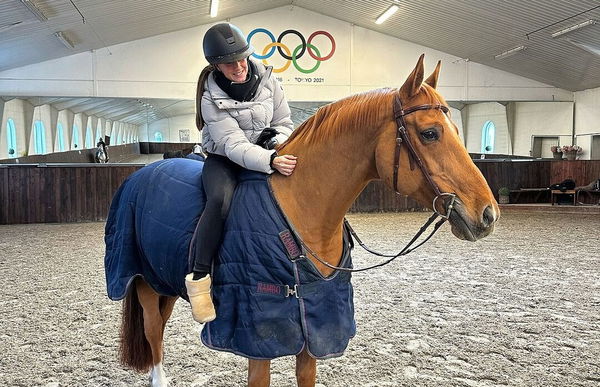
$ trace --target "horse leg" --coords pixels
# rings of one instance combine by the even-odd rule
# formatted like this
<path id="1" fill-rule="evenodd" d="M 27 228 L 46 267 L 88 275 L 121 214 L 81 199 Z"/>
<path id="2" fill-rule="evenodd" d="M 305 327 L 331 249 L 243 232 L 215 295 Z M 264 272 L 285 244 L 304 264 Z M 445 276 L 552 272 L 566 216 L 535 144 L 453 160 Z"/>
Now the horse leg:
<path id="1" fill-rule="evenodd" d="M 270 384 L 270 360 L 259 360 L 249 359 L 248 368 L 248 387 L 268 387 Z"/>
<path id="2" fill-rule="evenodd" d="M 176 299 L 175 297 L 171 297 L 163 302 L 163 306 L 161 309 L 161 297 L 145 282 L 140 280 L 136 282 L 136 288 L 139 301 L 143 309 L 144 331 L 145 337 L 150 346 L 152 354 L 152 369 L 150 375 L 152 387 L 166 387 L 168 383 L 162 364 L 163 354 L 163 336 L 166 320 L 163 316 L 169 317 Z"/>
<path id="3" fill-rule="evenodd" d="M 172 312 L 174 308 L 175 303 L 179 297 L 161 296 L 159 306 L 161 315 L 163 322 L 162 328 L 163 334 L 167 322 L 170 317 Z"/>
<path id="4" fill-rule="evenodd" d="M 309 355 L 305 348 L 301 353 L 296 356 L 296 376 L 298 387 L 314 387 L 316 382 L 316 359 Z"/>

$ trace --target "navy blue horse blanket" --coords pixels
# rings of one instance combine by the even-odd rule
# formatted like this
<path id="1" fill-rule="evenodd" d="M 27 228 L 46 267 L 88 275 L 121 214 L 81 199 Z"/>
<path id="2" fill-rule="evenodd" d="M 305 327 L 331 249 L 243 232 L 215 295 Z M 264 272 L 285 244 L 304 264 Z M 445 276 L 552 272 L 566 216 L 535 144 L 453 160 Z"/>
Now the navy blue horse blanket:
<path id="1" fill-rule="evenodd" d="M 223 244 L 213 268 L 213 295 L 218 319 L 204 325 L 201 336 L 203 343 L 210 348 L 234 353 L 253 359 L 268 359 L 300 353 L 305 347 L 314 358 L 326 358 L 340 356 L 355 333 L 353 294 L 350 273 L 338 271 L 325 279 L 310 260 L 306 259 L 298 246 L 293 229 L 280 210 L 271 192 L 267 175 L 253 172 L 243 172 L 240 178 L 225 227 Z M 201 181 L 202 162 L 184 159 L 168 159 L 153 163 L 132 174 L 116 193 L 107 219 L 105 240 L 106 246 L 105 266 L 108 296 L 115 301 L 123 298 L 134 278 L 140 276 L 159 294 L 187 298 L 184 277 L 190 271 L 195 227 L 206 202 Z M 351 239 L 347 231 L 344 235 L 344 254 L 340 266 L 351 267 Z"/>

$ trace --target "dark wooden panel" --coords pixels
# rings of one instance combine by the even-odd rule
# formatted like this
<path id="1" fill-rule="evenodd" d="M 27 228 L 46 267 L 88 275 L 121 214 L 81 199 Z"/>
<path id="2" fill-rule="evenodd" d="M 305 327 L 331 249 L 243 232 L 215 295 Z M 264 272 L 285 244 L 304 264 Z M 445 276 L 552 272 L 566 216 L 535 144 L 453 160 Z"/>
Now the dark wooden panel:
<path id="1" fill-rule="evenodd" d="M 126 178 L 142 166 L 132 165 L 125 166 L 117 165 L 92 165 L 88 166 L 55 166 L 41 167 L 34 165 L 15 165 L 0 169 L 0 224 L 36 223 L 49 222 L 72 222 L 105 220 L 114 193 Z"/>
<path id="2" fill-rule="evenodd" d="M 568 178 L 575 180 L 577 185 L 586 185 L 595 179 L 600 178 L 600 161 L 596 160 L 579 160 L 575 161 L 559 160 L 537 160 L 515 161 L 511 160 L 495 161 L 485 161 L 475 160 L 475 163 L 483 174 L 495 195 L 500 187 L 507 187 L 512 190 L 524 188 L 536 188 L 549 187 L 551 184 L 558 183 Z"/>
<path id="3" fill-rule="evenodd" d="M 408 211 L 421 210 L 424 208 L 415 201 L 409 197 L 398 195 L 391 189 L 386 186 L 382 181 L 371 181 L 365 188 L 356 200 L 350 209 L 350 212 L 389 212 Z"/>
<path id="4" fill-rule="evenodd" d="M 168 151 L 174 151 L 181 150 L 185 153 L 190 153 L 195 143 L 178 143 L 156 142 L 141 142 L 140 145 L 140 153 L 145 154 L 145 153 L 154 154 L 162 154 Z"/>
<path id="5" fill-rule="evenodd" d="M 126 178 L 141 167 L 142 165 L 96 164 L 72 165 L 39 167 L 35 165 L 10 165 L 0 169 L 0 224 L 7 224 L 41 222 L 70 222 L 104 220 L 108 214 L 110 203 L 115 192 Z M 574 179 L 578 185 L 586 185 L 595 179 L 600 178 L 600 160 L 565 161 L 536 160 L 524 161 L 506 161 L 474 160 L 496 196 L 500 187 L 506 186 L 511 189 L 547 187 L 551 184 L 570 178 Z M 423 209 L 420 205 L 412 199 L 397 195 L 380 181 L 373 181 L 366 186 L 351 208 L 351 212 L 398 211 L 410 211 Z"/>
<path id="6" fill-rule="evenodd" d="M 107 196 L 108 197 L 112 198 L 113 194 L 114 194 L 110 188 L 110 168 L 99 168 L 96 174 L 96 183 L 95 206 L 96 210 L 95 214 L 96 220 L 101 220 L 106 219 L 108 213 L 108 209 L 110 204 L 110 200 L 106 200 Z"/>

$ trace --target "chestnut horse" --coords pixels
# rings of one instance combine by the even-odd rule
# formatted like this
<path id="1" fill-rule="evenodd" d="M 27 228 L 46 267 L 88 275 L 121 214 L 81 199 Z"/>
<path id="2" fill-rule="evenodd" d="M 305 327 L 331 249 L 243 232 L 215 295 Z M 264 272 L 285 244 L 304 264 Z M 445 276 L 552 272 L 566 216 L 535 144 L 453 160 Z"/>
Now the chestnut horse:
<path id="1" fill-rule="evenodd" d="M 295 131 L 288 141 L 280 146 L 279 152 L 298 156 L 298 165 L 290 178 L 275 174 L 270 177 L 272 190 L 283 211 L 309 250 L 329 265 L 338 265 L 342 254 L 342 237 L 344 216 L 360 193 L 371 180 L 380 179 L 401 194 L 410 196 L 424 206 L 448 217 L 454 235 L 461 239 L 474 241 L 490 234 L 499 215 L 498 206 L 484 178 L 469 156 L 458 135 L 457 126 L 449 119 L 446 102 L 436 91 L 440 66 L 424 81 L 423 55 L 401 89 L 384 89 L 355 95 L 323 107 Z M 151 370 L 151 386 L 164 386 L 168 383 L 162 366 L 164 329 L 177 298 L 156 294 L 151 285 L 137 278 L 124 302 L 121 347 L 121 359 L 124 364 L 138 370 Z M 296 378 L 299 386 L 314 386 L 316 381 L 316 361 L 305 348 L 296 358 Z M 248 368 L 248 386 L 268 386 L 270 382 L 270 360 L 250 360 Z M 336 270 L 307 255 L 326 277 Z M 404 138 L 399 134 L 405 130 Z"/>

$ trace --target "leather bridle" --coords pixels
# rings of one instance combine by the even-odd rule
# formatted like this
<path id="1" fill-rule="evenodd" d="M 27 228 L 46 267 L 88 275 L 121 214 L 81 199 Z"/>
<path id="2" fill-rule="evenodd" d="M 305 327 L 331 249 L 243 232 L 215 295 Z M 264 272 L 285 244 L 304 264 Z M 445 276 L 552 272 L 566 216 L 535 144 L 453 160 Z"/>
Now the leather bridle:
<path id="1" fill-rule="evenodd" d="M 411 171 L 414 170 L 414 163 L 416 163 L 425 178 L 436 195 L 433 200 L 433 211 L 439 216 L 443 218 L 448 219 L 452 210 L 456 195 L 452 193 L 442 193 L 438 186 L 433 180 L 429 171 L 417 153 L 411 141 L 406 128 L 406 123 L 404 117 L 417 111 L 426 110 L 441 110 L 444 114 L 448 113 L 449 109 L 440 103 L 436 104 L 426 104 L 418 105 L 403 109 L 399 94 L 394 95 L 394 117 L 397 125 L 396 144 L 394 159 L 393 182 L 393 186 L 396 193 L 401 194 L 398 190 L 398 173 L 400 161 L 400 154 L 402 143 L 406 144 L 408 152 Z M 446 214 L 442 214 L 437 210 L 436 203 L 437 199 L 446 196 L 451 197 L 451 201 L 446 208 Z"/>
<path id="2" fill-rule="evenodd" d="M 329 268 L 336 270 L 352 272 L 363 271 L 386 265 L 400 256 L 408 254 L 428 241 L 449 217 L 454 207 L 456 196 L 454 193 L 450 193 L 442 192 L 433 180 L 429 171 L 417 153 L 411 141 L 406 128 L 406 123 L 404 117 L 417 111 L 426 110 L 441 110 L 445 115 L 449 111 L 448 107 L 440 103 L 436 104 L 426 104 L 418 105 L 403 109 L 399 95 L 395 93 L 393 108 L 394 116 L 397 126 L 395 154 L 394 155 L 393 184 L 396 193 L 401 194 L 398 190 L 398 172 L 400 164 L 400 156 L 402 144 L 406 144 L 411 170 L 414 170 L 414 164 L 416 163 L 434 192 L 435 196 L 433 200 L 433 214 L 404 248 L 398 253 L 394 255 L 380 253 L 371 249 L 364 244 L 352 228 L 346 219 L 344 219 L 344 225 L 359 244 L 363 248 L 370 253 L 382 257 L 391 258 L 379 264 L 357 269 L 339 267 L 330 264 L 321 258 L 299 238 L 298 239 L 303 248 L 319 262 Z M 435 224 L 433 229 L 427 237 L 414 247 L 411 247 L 415 242 L 429 227 L 438 216 L 442 218 Z M 449 203 L 445 207 L 445 214 L 440 213 L 436 206 L 437 200 L 445 197 L 450 197 Z"/>

